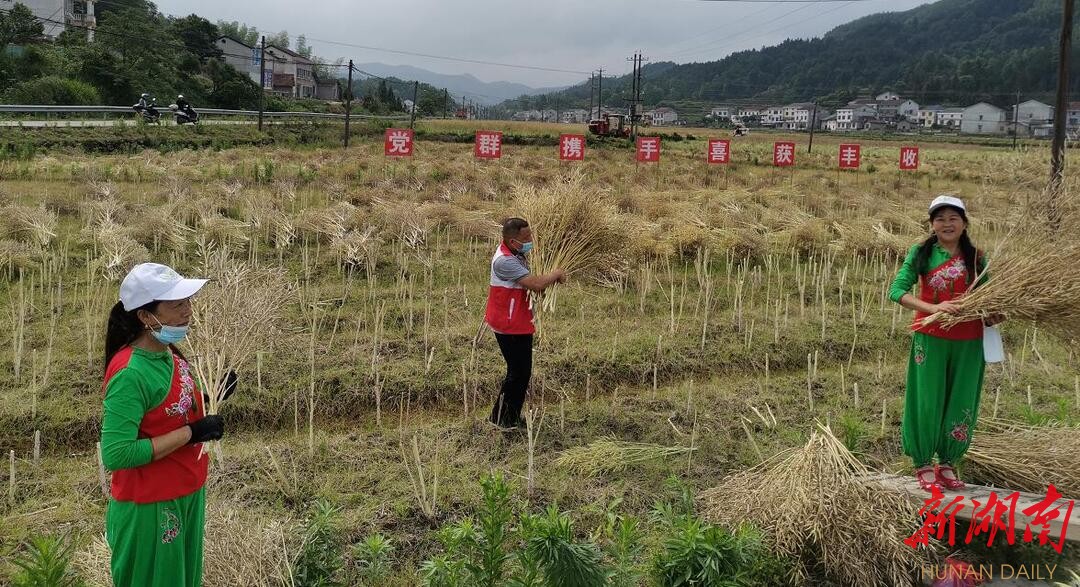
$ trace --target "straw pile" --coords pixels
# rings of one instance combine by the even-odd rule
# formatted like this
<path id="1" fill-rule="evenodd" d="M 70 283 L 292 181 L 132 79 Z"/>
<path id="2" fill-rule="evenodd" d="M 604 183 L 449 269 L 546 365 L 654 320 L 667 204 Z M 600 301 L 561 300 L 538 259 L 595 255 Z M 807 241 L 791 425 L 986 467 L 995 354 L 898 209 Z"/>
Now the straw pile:
<path id="1" fill-rule="evenodd" d="M 611 269 L 619 266 L 622 236 L 615 209 L 580 171 L 543 189 L 527 184 L 518 184 L 515 188 L 516 195 L 514 209 L 531 224 L 535 252 L 530 253 L 530 267 L 537 274 L 544 274 L 559 268 L 572 277 L 592 277 L 609 274 Z M 554 310 L 556 289 L 552 289 L 543 299 L 542 310 L 549 311 Z"/>
<path id="2" fill-rule="evenodd" d="M 284 308 L 294 297 L 294 289 L 281 270 L 256 269 L 244 264 L 231 262 L 222 253 L 209 253 L 201 272 L 212 281 L 192 300 L 194 309 L 191 333 L 185 340 L 190 348 L 190 356 L 202 389 L 210 397 L 205 410 L 209 414 L 216 414 L 225 389 L 225 375 L 231 370 L 240 371 L 278 330 Z"/>
<path id="3" fill-rule="evenodd" d="M 939 321 L 945 326 L 995 315 L 1035 322 L 1043 329 L 1068 341 L 1080 337 L 1080 264 L 1075 261 L 1080 258 L 1080 214 L 1077 209 L 1080 203 L 1069 198 L 1067 192 L 1062 192 L 1060 200 L 1054 200 L 1046 192 L 1038 202 L 1028 202 L 1018 215 L 1020 219 L 998 249 L 988 255 L 987 276 L 983 284 L 963 297 L 957 304 L 961 311 L 954 315 L 932 315 L 925 322 Z M 1059 202 L 1060 220 L 1057 227 L 1040 216 L 1048 199 Z"/>
<path id="4" fill-rule="evenodd" d="M 1035 426 L 983 417 L 979 422 L 979 428 L 967 453 L 964 467 L 966 475 L 983 483 L 1015 490 L 1044 494 L 1049 484 L 1053 484 L 1062 494 L 1071 497 L 1080 496 L 1080 434 L 1080 428 L 1058 424 Z"/>
<path id="5" fill-rule="evenodd" d="M 827 427 L 819 425 L 804 447 L 787 450 L 751 469 L 728 477 L 721 485 L 704 493 L 705 516 L 733 527 L 748 520 L 762 529 L 778 554 L 795 562 L 791 579 L 796 584 L 805 584 L 812 575 L 825 574 L 830 580 L 843 585 L 913 585 L 915 571 L 925 555 L 902 543 L 918 526 L 917 508 L 903 495 L 885 492 L 861 479 L 871 471 L 854 457 Z"/>
<path id="6" fill-rule="evenodd" d="M 655 444 L 620 441 L 614 438 L 604 438 L 585 445 L 563 451 L 556 461 L 557 466 L 564 467 L 575 473 L 587 475 L 595 475 L 606 472 L 621 471 L 639 463 L 684 455 L 694 449 L 677 446 L 671 447 Z"/>

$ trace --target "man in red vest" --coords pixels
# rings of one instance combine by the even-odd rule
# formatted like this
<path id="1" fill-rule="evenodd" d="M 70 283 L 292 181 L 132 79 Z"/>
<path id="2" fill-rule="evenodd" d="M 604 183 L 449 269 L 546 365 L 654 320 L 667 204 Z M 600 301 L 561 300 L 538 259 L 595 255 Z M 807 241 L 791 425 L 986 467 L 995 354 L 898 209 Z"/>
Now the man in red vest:
<path id="1" fill-rule="evenodd" d="M 520 218 L 507 218 L 502 225 L 502 240 L 492 259 L 489 293 L 485 315 L 485 321 L 493 331 L 507 365 L 507 372 L 501 386 L 500 394 L 492 410 L 491 421 L 499 427 L 509 429 L 521 424 L 520 415 L 531 375 L 533 335 L 535 331 L 528 291 L 539 292 L 565 279 L 565 272 L 559 269 L 543 275 L 533 275 L 529 269 L 526 256 L 533 248 L 531 230 L 527 221 Z"/>

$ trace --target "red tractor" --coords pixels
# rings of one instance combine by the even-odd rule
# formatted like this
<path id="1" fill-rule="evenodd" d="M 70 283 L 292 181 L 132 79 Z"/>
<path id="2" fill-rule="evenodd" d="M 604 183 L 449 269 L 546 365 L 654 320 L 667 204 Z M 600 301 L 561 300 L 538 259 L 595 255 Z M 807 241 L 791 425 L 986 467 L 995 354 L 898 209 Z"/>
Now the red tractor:
<path id="1" fill-rule="evenodd" d="M 591 133 L 598 136 L 628 138 L 630 135 L 631 129 L 627 123 L 628 119 L 627 115 L 621 114 L 605 114 L 598 118 L 590 121 L 588 127 Z"/>

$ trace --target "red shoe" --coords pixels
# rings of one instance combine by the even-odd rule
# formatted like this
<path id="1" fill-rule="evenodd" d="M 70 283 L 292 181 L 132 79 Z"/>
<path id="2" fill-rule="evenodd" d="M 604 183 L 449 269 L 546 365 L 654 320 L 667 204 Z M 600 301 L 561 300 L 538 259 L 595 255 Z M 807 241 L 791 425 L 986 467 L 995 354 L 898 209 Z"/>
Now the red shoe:
<path id="1" fill-rule="evenodd" d="M 958 490 L 966 488 L 966 484 L 959 479 L 954 468 L 949 465 L 939 465 L 936 470 L 936 480 L 937 484 L 946 489 L 951 490 Z"/>
<path id="2" fill-rule="evenodd" d="M 930 493 L 935 486 L 939 491 L 942 490 L 942 486 L 938 483 L 938 479 L 934 465 L 926 465 L 915 470 L 915 477 L 919 484 L 920 488 Z"/>

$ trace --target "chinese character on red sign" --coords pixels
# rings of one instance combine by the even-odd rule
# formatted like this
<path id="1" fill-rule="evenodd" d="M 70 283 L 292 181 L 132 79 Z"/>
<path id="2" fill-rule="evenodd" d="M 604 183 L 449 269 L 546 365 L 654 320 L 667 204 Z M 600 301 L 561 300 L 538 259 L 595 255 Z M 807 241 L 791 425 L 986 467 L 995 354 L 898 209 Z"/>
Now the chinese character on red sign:
<path id="1" fill-rule="evenodd" d="M 496 131 L 477 131 L 475 135 L 475 142 L 474 151 L 475 157 L 479 158 L 496 159 L 501 157 L 501 152 L 502 132 Z"/>
<path id="2" fill-rule="evenodd" d="M 914 170 L 918 169 L 919 163 L 919 147 L 902 147 L 900 150 L 899 170 Z"/>
<path id="3" fill-rule="evenodd" d="M 1025 528 L 1023 542 L 1030 543 L 1037 539 L 1040 545 L 1048 544 L 1060 554 L 1063 548 L 1074 503 L 1072 500 L 1064 500 L 1054 486 L 1050 485 L 1044 499 L 1022 510 L 1022 514 L 1030 518 Z M 999 532 L 1003 533 L 1009 545 L 1015 544 L 1015 518 L 1019 493 L 1014 492 L 1002 500 L 992 491 L 985 505 L 973 496 L 969 527 L 963 543 L 970 544 L 973 538 L 980 535 L 987 535 L 987 546 L 993 546 L 994 539 Z M 964 508 L 964 496 L 957 496 L 942 508 L 944 494 L 934 486 L 929 497 L 918 512 L 922 520 L 921 528 L 902 542 L 914 548 L 929 544 L 929 538 L 942 539 L 947 528 L 949 532 L 947 544 L 951 546 L 955 544 L 956 517 Z M 1061 524 L 1061 535 L 1056 543 L 1050 542 L 1050 535 L 1057 523 Z"/>
<path id="4" fill-rule="evenodd" d="M 839 168 L 844 169 L 856 169 L 860 166 L 861 152 L 861 147 L 857 144 L 841 144 L 839 148 Z"/>
<path id="5" fill-rule="evenodd" d="M 585 135 L 578 135 L 565 134 L 560 135 L 559 146 L 559 156 L 560 160 L 580 161 L 584 159 Z"/>
<path id="6" fill-rule="evenodd" d="M 721 139 L 710 139 L 708 143 L 707 162 L 713 164 L 725 164 L 730 162 L 730 141 Z"/>
<path id="7" fill-rule="evenodd" d="M 639 162 L 658 162 L 660 158 L 660 137 L 639 137 L 637 140 L 637 145 L 636 160 Z"/>
<path id="8" fill-rule="evenodd" d="M 391 128 L 386 130 L 385 134 L 384 149 L 385 156 L 413 156 L 414 131 L 410 129 L 395 129 Z"/>
<path id="9" fill-rule="evenodd" d="M 776 142 L 774 145 L 774 166 L 793 166 L 795 157 L 795 143 L 791 142 Z"/>

